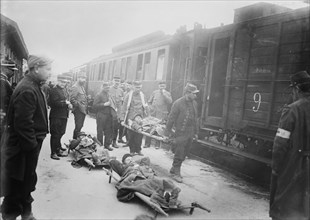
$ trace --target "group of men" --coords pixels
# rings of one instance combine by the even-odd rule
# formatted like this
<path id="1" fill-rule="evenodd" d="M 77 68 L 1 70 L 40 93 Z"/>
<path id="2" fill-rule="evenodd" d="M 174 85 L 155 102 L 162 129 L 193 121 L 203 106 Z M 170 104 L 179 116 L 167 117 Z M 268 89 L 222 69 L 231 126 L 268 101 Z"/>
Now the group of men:
<path id="1" fill-rule="evenodd" d="M 87 97 L 84 87 L 86 79 L 85 73 L 80 74 L 76 83 L 71 89 L 70 96 L 66 95 L 64 88 L 67 82 L 59 76 L 57 85 L 50 89 L 48 102 L 41 86 L 51 76 L 51 66 L 52 60 L 44 56 L 30 55 L 28 59 L 28 72 L 12 92 L 10 86 L 9 79 L 16 69 L 16 65 L 8 60 L 1 61 L 1 194 L 4 198 L 1 207 L 2 219 L 16 219 L 20 214 L 23 220 L 35 220 L 32 211 L 32 205 L 33 199 L 31 194 L 35 189 L 37 180 L 36 169 L 39 155 L 43 141 L 49 131 L 48 124 L 47 103 L 51 106 L 50 117 L 50 123 L 52 159 L 56 159 L 61 149 L 60 140 L 66 129 L 68 114 L 71 108 L 75 119 L 74 139 L 82 129 L 87 111 Z M 142 81 L 135 81 L 130 89 L 123 91 L 119 88 L 120 78 L 115 76 L 112 87 L 107 83 L 103 83 L 102 89 L 95 97 L 94 106 L 96 110 L 97 132 L 97 139 L 109 150 L 116 146 L 117 134 L 122 140 L 122 134 L 117 133 L 122 123 L 127 124 L 129 120 L 134 120 L 139 117 L 143 118 L 153 111 L 153 115 L 162 118 L 167 117 L 165 136 L 171 136 L 174 129 L 172 150 L 175 154 L 170 172 L 173 179 L 178 182 L 182 182 L 181 166 L 193 140 L 197 138 L 198 132 L 196 95 L 199 91 L 195 85 L 188 83 L 185 88 L 184 95 L 173 103 L 168 115 L 168 107 L 172 102 L 171 95 L 164 87 L 164 82 L 159 83 L 159 89 L 153 93 L 148 104 L 142 91 Z M 275 137 L 273 149 L 272 178 L 270 204 L 270 216 L 274 219 L 309 219 L 309 179 L 310 169 L 310 76 L 305 70 L 291 76 L 291 85 L 294 101 L 285 107 L 280 118 L 279 127 Z M 141 151 L 142 135 L 136 131 L 128 130 L 126 139 L 129 147 L 131 156 L 135 154 L 142 155 Z M 103 144 L 103 134 L 106 136 Z"/>

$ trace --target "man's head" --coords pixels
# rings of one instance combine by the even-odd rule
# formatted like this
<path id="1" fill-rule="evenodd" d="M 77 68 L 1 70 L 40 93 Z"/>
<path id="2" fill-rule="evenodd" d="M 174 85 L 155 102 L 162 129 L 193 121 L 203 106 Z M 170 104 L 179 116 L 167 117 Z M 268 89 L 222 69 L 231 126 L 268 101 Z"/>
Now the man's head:
<path id="1" fill-rule="evenodd" d="M 195 100 L 197 98 L 197 94 L 199 91 L 195 85 L 190 83 L 186 83 L 188 84 L 186 85 L 184 91 L 185 89 L 185 95 L 186 99 L 191 100 Z"/>
<path id="2" fill-rule="evenodd" d="M 126 153 L 128 154 L 124 154 L 122 158 L 122 163 L 126 165 L 132 163 L 133 162 L 132 158 L 133 159 L 131 154 Z"/>
<path id="3" fill-rule="evenodd" d="M 45 56 L 41 55 L 29 55 L 28 60 L 28 66 L 30 74 L 32 75 L 40 81 L 44 81 L 43 82 L 47 81 L 51 74 L 51 68 L 52 70 L 51 64 L 53 61 L 49 58 Z"/>
<path id="4" fill-rule="evenodd" d="M 86 77 L 87 79 L 86 74 L 83 70 L 81 73 L 80 71 L 77 75 L 78 82 L 80 85 L 84 85 L 86 82 Z"/>
<path id="5" fill-rule="evenodd" d="M 114 76 L 113 79 L 113 86 L 116 88 L 118 88 L 121 82 L 121 80 L 119 76 Z"/>
<path id="6" fill-rule="evenodd" d="M 110 88 L 109 83 L 110 82 L 103 82 L 102 85 L 102 90 L 106 92 L 108 92 Z"/>
<path id="7" fill-rule="evenodd" d="M 13 76 L 16 70 L 19 70 L 16 67 L 16 66 L 15 62 L 9 59 L 4 59 L 2 60 L 1 61 L 1 72 L 7 76 L 9 80 L 12 76 Z"/>
<path id="8" fill-rule="evenodd" d="M 85 132 L 82 131 L 77 133 L 77 138 L 81 140 L 82 138 L 87 136 Z"/>
<path id="9" fill-rule="evenodd" d="M 305 71 L 300 71 L 291 76 L 291 82 L 290 87 L 293 88 L 293 98 L 295 102 L 298 98 L 298 94 L 308 92 L 310 92 L 310 75 Z"/>
<path id="10" fill-rule="evenodd" d="M 61 75 L 58 75 L 57 78 L 57 85 L 62 88 L 66 88 L 65 87 L 67 83 L 67 80 L 65 76 Z"/>
<path id="11" fill-rule="evenodd" d="M 164 81 L 160 81 L 158 87 L 159 85 L 159 89 L 166 89 L 166 82 Z"/>
<path id="12" fill-rule="evenodd" d="M 134 92 L 138 92 L 141 91 L 142 87 L 142 82 L 140 81 L 135 81 L 134 80 L 133 85 Z"/>

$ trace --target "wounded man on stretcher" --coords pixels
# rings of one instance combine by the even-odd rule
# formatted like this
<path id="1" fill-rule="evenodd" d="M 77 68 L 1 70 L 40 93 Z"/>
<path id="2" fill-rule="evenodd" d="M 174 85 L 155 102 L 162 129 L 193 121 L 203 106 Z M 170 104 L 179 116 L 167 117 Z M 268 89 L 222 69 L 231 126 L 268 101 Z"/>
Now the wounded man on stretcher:
<path id="1" fill-rule="evenodd" d="M 130 154 L 125 154 L 122 159 L 122 163 L 115 159 L 110 159 L 110 165 L 113 170 L 121 177 L 116 186 L 117 190 L 117 196 L 118 200 L 125 202 L 129 201 L 134 198 L 136 191 L 149 197 L 152 202 L 157 203 L 161 207 L 166 208 L 178 206 L 180 203 L 178 196 L 181 190 L 169 179 L 157 177 L 154 171 L 150 166 L 150 160 L 147 156 L 135 162 Z"/>

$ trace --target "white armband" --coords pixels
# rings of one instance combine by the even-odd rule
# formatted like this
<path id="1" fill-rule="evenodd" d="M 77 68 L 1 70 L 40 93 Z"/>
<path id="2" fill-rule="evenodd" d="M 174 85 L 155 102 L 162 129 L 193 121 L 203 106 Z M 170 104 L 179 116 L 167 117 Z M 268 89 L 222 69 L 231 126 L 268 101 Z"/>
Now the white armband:
<path id="1" fill-rule="evenodd" d="M 280 128 L 278 128 L 276 135 L 277 136 L 282 138 L 289 139 L 290 137 L 291 132 Z"/>

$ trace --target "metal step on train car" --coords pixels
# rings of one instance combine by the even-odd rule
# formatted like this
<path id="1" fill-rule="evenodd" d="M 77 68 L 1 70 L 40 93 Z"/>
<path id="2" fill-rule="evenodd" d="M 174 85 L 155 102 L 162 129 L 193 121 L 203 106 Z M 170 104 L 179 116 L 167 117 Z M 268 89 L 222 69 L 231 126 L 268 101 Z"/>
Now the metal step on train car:
<path id="1" fill-rule="evenodd" d="M 126 80 L 143 80 L 143 92 L 148 96 L 157 88 L 157 82 L 165 79 L 174 100 L 182 96 L 185 84 L 189 81 L 197 85 L 201 91 L 198 98 L 199 105 L 200 127 L 199 141 L 193 147 L 191 153 L 207 160 L 217 163 L 263 180 L 269 181 L 272 143 L 283 106 L 290 102 L 290 92 L 288 88 L 290 75 L 300 70 L 310 71 L 310 58 L 309 7 L 293 10 L 268 3 L 259 3 L 235 10 L 235 16 L 234 23 L 214 28 L 204 28 L 199 24 L 195 24 L 194 29 L 188 32 L 183 26 L 172 36 L 166 35 L 162 32 L 155 32 L 112 48 L 112 53 L 94 59 L 83 66 L 88 75 L 88 94 L 93 96 L 98 92 L 103 81 L 111 80 L 115 74 Z"/>

